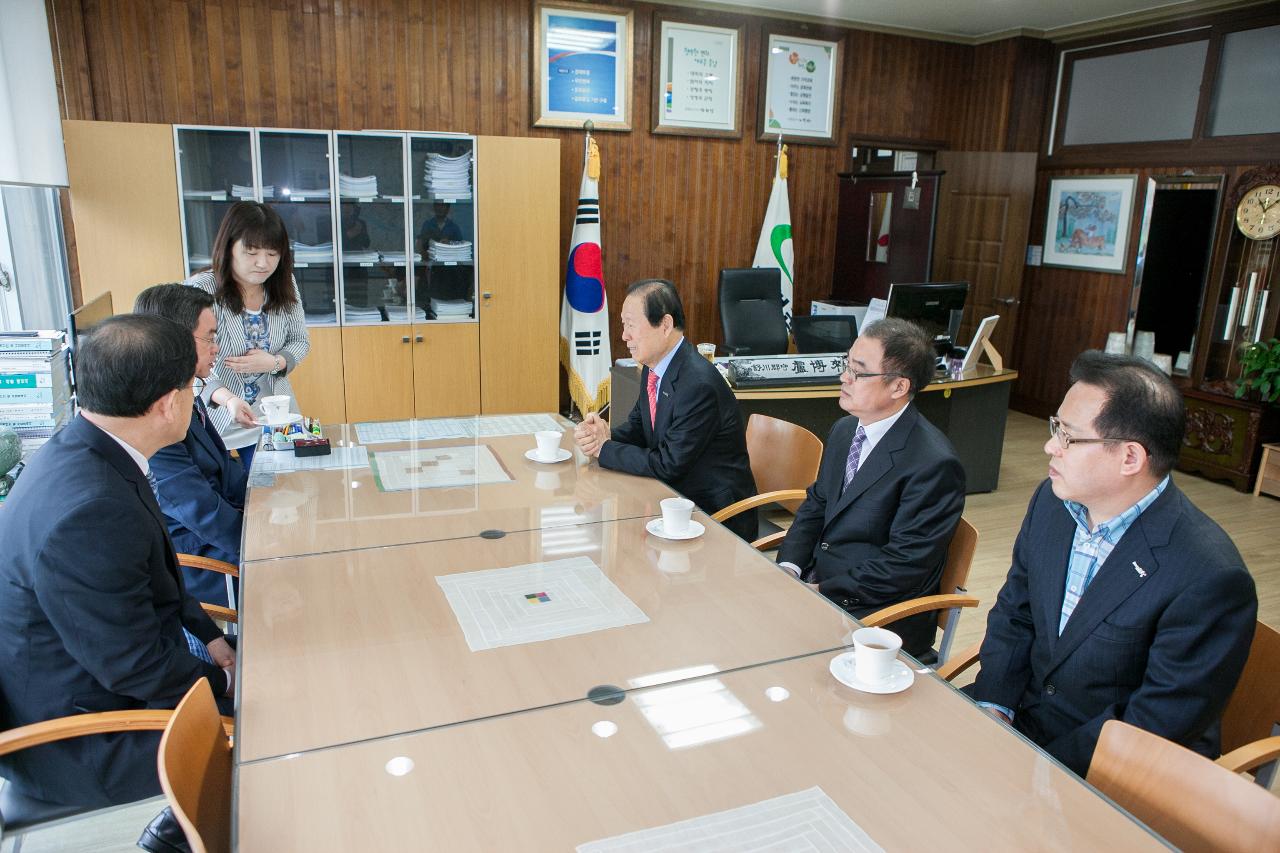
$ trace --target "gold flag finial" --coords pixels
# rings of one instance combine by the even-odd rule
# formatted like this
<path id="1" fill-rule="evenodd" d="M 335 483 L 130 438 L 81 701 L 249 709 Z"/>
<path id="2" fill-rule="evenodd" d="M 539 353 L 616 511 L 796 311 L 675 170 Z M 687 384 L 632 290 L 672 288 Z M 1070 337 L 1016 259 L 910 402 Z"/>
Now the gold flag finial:
<path id="1" fill-rule="evenodd" d="M 587 173 L 589 178 L 594 181 L 598 181 L 600 174 L 600 155 L 598 145 L 595 139 L 589 137 L 587 141 L 588 148 L 587 157 Z"/>
<path id="2" fill-rule="evenodd" d="M 787 150 L 788 146 L 782 144 L 778 157 L 778 173 L 781 178 L 785 180 L 788 176 L 788 161 Z"/>

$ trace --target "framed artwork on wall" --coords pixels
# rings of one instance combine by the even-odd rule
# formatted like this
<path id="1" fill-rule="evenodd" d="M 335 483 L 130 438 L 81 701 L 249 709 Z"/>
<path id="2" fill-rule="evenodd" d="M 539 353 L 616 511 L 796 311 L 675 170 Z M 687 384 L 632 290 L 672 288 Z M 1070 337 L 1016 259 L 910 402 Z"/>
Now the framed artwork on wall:
<path id="1" fill-rule="evenodd" d="M 1133 208 L 1137 175 L 1126 175 L 1055 178 L 1050 180 L 1043 258 L 1043 265 L 1120 273 L 1125 272 L 1131 217 Z"/>
<path id="2" fill-rule="evenodd" d="M 761 91 L 758 115 L 758 140 L 776 141 L 780 134 L 784 141 L 834 146 L 842 71 L 844 42 L 799 37 L 767 32 L 762 60 Z"/>
<path id="3" fill-rule="evenodd" d="M 654 15 L 653 58 L 653 133 L 742 138 L 741 115 L 742 98 L 741 71 L 745 26 L 716 26 L 663 16 L 659 13 Z"/>
<path id="4" fill-rule="evenodd" d="M 587 120 L 593 121 L 595 130 L 631 131 L 631 104 L 633 49 L 633 14 L 630 9 L 582 3 L 536 1 L 534 26 L 532 106 L 533 126 L 581 128 Z"/>

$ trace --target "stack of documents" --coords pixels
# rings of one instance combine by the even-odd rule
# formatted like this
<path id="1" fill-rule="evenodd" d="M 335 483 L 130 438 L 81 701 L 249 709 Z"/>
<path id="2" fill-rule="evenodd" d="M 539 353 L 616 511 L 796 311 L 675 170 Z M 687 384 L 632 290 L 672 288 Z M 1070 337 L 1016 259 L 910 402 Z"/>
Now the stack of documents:
<path id="1" fill-rule="evenodd" d="M 471 158 L 468 153 L 453 157 L 429 152 L 426 156 L 426 167 L 424 183 L 428 193 L 438 198 L 445 198 L 458 200 L 472 198 L 470 166 Z"/>
<path id="2" fill-rule="evenodd" d="M 30 333 L 0 332 L 0 423 L 12 427 L 20 438 L 24 453 L 29 453 L 45 443 L 71 416 L 71 393 L 64 333 L 60 331 L 41 331 Z"/>
<path id="3" fill-rule="evenodd" d="M 443 263 L 448 262 L 458 263 L 463 262 L 471 262 L 473 258 L 473 244 L 469 241 L 443 242 L 432 239 L 429 243 L 428 253 L 430 261 Z"/>
<path id="4" fill-rule="evenodd" d="M 189 265 L 193 268 L 202 269 L 211 267 L 212 260 L 210 255 L 196 254 L 191 254 L 189 260 Z"/>
<path id="5" fill-rule="evenodd" d="M 284 200 L 327 200 L 330 196 L 330 191 L 328 187 L 307 188 L 299 187 L 285 187 L 281 189 L 281 194 Z M 271 198 L 267 194 L 264 187 L 264 198 Z"/>
<path id="6" fill-rule="evenodd" d="M 295 263 L 333 263 L 333 242 L 327 242 L 313 245 L 294 241 L 290 244 L 293 250 Z"/>
<path id="7" fill-rule="evenodd" d="M 388 321 L 394 323 L 401 323 L 410 322 L 409 312 L 407 306 L 399 305 L 386 305 L 385 310 Z M 426 311 L 420 307 L 415 307 L 413 313 L 413 321 L 425 321 L 427 317 Z"/>
<path id="8" fill-rule="evenodd" d="M 398 252 L 380 252 L 381 258 L 384 262 L 403 265 L 406 261 L 406 253 L 402 251 Z M 422 257 L 419 253 L 414 253 L 412 261 L 416 264 L 421 262 Z"/>
<path id="9" fill-rule="evenodd" d="M 312 310 L 305 310 L 305 321 L 308 325 L 337 324 L 337 314 L 335 308 L 329 307 L 328 308 Z"/>
<path id="10" fill-rule="evenodd" d="M 237 199 L 246 200 L 253 200 L 255 197 L 254 187 L 250 186 L 232 184 L 231 195 Z M 274 197 L 275 191 L 274 185 L 265 185 L 263 188 L 263 198 L 269 199 Z"/>
<path id="11" fill-rule="evenodd" d="M 377 306 L 355 306 L 346 302 L 344 312 L 346 323 L 351 324 L 383 322 L 383 313 Z"/>
<path id="12" fill-rule="evenodd" d="M 380 260 L 379 252 L 371 250 L 349 251 L 343 251 L 343 260 L 344 264 L 376 263 Z"/>
<path id="13" fill-rule="evenodd" d="M 339 178 L 339 192 L 341 197 L 373 197 L 378 195 L 377 176 L 355 177 L 340 173 Z"/>
<path id="14" fill-rule="evenodd" d="M 470 300 L 448 300 L 432 298 L 430 302 L 431 313 L 437 318 L 454 317 L 471 317 L 474 303 Z"/>

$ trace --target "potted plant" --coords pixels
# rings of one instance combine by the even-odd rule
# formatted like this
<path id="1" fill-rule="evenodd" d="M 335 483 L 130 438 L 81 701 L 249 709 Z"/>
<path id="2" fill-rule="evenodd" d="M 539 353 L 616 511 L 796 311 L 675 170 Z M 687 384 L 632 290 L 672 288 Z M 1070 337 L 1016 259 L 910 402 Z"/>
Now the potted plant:
<path id="1" fill-rule="evenodd" d="M 1280 339 L 1273 338 L 1268 341 L 1251 344 L 1244 349 L 1240 357 L 1241 373 L 1236 385 L 1235 398 L 1241 398 L 1253 392 L 1262 403 L 1274 403 L 1280 400 Z"/>

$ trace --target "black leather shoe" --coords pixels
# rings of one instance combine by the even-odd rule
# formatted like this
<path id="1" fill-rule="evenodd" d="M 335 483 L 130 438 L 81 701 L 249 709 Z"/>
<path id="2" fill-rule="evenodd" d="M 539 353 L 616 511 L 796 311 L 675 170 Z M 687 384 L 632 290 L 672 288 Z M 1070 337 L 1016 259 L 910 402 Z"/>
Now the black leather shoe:
<path id="1" fill-rule="evenodd" d="M 151 853 L 191 853 L 184 831 L 169 807 L 167 807 L 146 826 L 137 843 L 138 847 Z"/>

